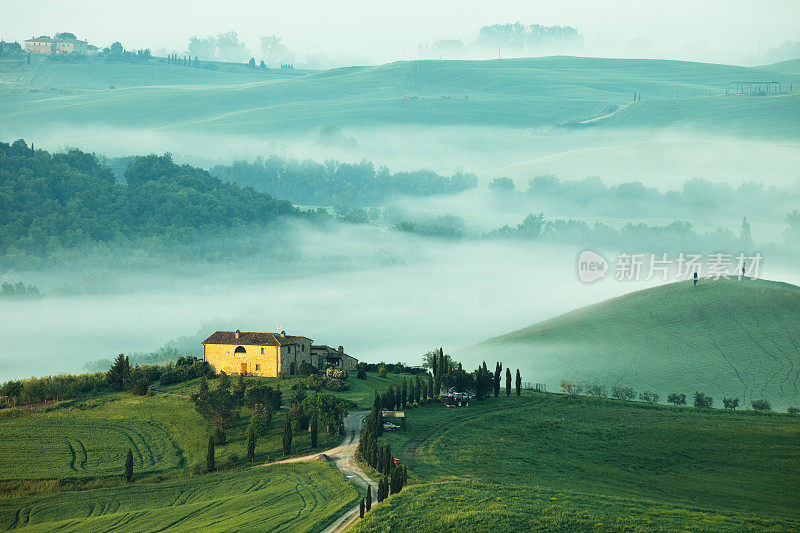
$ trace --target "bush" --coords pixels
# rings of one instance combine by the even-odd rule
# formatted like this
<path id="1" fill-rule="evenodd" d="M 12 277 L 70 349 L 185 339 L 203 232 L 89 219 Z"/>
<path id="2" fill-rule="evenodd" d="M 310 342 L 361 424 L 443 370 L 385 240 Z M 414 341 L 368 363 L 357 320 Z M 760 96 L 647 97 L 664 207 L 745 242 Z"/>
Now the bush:
<path id="1" fill-rule="evenodd" d="M 260 404 L 267 406 L 273 411 L 279 411 L 282 401 L 282 393 L 279 388 L 275 389 L 266 385 L 256 383 L 247 388 L 245 395 L 245 406 L 253 409 L 255 405 Z"/>
<path id="2" fill-rule="evenodd" d="M 612 388 L 612 397 L 619 400 L 625 400 L 627 401 L 635 399 L 635 392 L 633 388 L 630 387 L 614 386 Z"/>
<path id="3" fill-rule="evenodd" d="M 794 406 L 790 406 L 789 408 L 788 406 L 787 412 L 790 414 L 796 414 L 800 413 L 800 407 Z"/>
<path id="4" fill-rule="evenodd" d="M 699 391 L 695 393 L 694 402 L 694 406 L 698 408 L 711 408 L 713 404 L 713 398 Z"/>
<path id="5" fill-rule="evenodd" d="M 381 378 L 386 378 L 387 374 L 387 369 L 385 365 L 381 364 L 378 368 L 378 373 Z"/>
<path id="6" fill-rule="evenodd" d="M 755 400 L 751 403 L 753 410 L 760 411 L 771 411 L 771 407 L 768 401 L 763 399 Z"/>
<path id="7" fill-rule="evenodd" d="M 300 363 L 300 365 L 298 370 L 299 374 L 307 376 L 313 375 L 317 374 L 317 369 L 313 366 L 306 362 Z"/>
<path id="8" fill-rule="evenodd" d="M 362 368 L 358 368 L 357 371 L 357 376 L 356 374 L 357 379 L 365 380 L 367 379 L 367 375 L 366 371 Z"/>
<path id="9" fill-rule="evenodd" d="M 332 367 L 326 368 L 326 377 L 335 379 L 344 380 L 346 379 L 348 375 L 347 371 L 337 369 Z"/>
<path id="10" fill-rule="evenodd" d="M 316 375 L 309 375 L 306 379 L 306 385 L 310 390 L 318 391 L 326 385 L 323 379 Z"/>
<path id="11" fill-rule="evenodd" d="M 325 385 L 328 390 L 336 392 L 339 391 L 345 391 L 350 389 L 350 385 L 343 381 L 339 379 L 334 379 L 330 378 L 325 380 Z"/>

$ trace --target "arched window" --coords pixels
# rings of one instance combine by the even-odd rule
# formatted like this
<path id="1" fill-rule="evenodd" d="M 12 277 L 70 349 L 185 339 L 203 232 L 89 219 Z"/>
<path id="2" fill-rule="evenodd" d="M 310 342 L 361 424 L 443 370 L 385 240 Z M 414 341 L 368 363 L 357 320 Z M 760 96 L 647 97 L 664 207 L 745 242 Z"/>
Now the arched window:
<path id="1" fill-rule="evenodd" d="M 237 354 L 245 354 L 246 352 L 245 348 L 243 346 L 239 346 L 235 349 L 234 353 Z"/>

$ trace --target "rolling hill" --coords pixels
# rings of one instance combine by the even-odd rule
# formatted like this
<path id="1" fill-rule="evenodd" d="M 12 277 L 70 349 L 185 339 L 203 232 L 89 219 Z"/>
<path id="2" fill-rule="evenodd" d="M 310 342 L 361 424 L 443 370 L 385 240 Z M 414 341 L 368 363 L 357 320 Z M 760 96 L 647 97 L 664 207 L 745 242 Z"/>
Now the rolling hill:
<path id="1" fill-rule="evenodd" d="M 800 404 L 800 287 L 762 280 L 704 280 L 695 287 L 686 282 L 665 285 L 633 293 L 574 311 L 532 326 L 497 337 L 457 353 L 462 360 L 502 360 L 509 368 L 520 367 L 525 380 L 547 383 L 549 390 L 555 390 L 561 379 L 579 380 L 586 384 L 595 382 L 607 386 L 620 385 L 658 393 L 663 403 L 669 393 L 684 393 L 690 398 L 696 390 L 714 397 L 714 405 L 720 407 L 722 397 L 739 397 L 742 406 L 749 408 L 752 400 L 766 398 L 776 410 Z"/>
<path id="2" fill-rule="evenodd" d="M 800 76 L 755 68 L 676 61 L 557 57 L 480 61 L 406 61 L 376 66 L 343 68 L 326 71 L 293 73 L 246 71 L 238 66 L 213 70 L 158 64 L 133 65 L 92 62 L 77 64 L 54 64 L 48 61 L 28 66 L 0 63 L 5 79 L 13 78 L 0 102 L 1 134 L 51 124 L 110 124 L 116 127 L 157 128 L 162 130 L 246 134 L 283 133 L 311 131 L 327 125 L 343 127 L 393 125 L 547 127 L 595 118 L 632 101 L 634 91 L 642 94 L 642 99 L 609 119 L 593 122 L 592 126 L 618 125 L 651 127 L 677 123 L 720 133 L 746 131 L 790 138 L 800 137 L 799 121 L 785 120 L 800 111 L 800 98 L 724 97 L 727 82 L 734 79 L 777 79 L 800 86 Z"/>

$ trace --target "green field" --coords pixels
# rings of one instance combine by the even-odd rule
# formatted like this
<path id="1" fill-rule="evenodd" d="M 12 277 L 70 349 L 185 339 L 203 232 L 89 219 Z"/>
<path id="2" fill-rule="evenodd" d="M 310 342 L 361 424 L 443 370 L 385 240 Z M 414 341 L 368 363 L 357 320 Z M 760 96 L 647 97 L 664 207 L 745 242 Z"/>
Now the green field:
<path id="1" fill-rule="evenodd" d="M 409 465 L 412 484 L 371 512 L 355 531 L 420 530 L 528 530 L 569 531 L 602 530 L 737 531 L 751 529 L 782 531 L 800 528 L 800 418 L 785 415 L 656 406 L 585 397 L 527 393 L 520 397 L 490 399 L 459 409 L 447 409 L 435 404 L 407 411 L 406 430 L 384 435 L 394 454 Z"/>
<path id="2" fill-rule="evenodd" d="M 129 448 L 133 451 L 135 470 L 144 473 L 168 470 L 180 466 L 183 461 L 180 452 L 164 429 L 149 423 L 134 419 L 124 420 L 100 420 L 72 417 L 26 417 L 21 419 L 0 421 L 0 478 L 5 479 L 31 479 L 118 475 Z"/>
<path id="3" fill-rule="evenodd" d="M 137 396 L 125 393 L 116 393 L 67 404 L 63 407 L 50 410 L 16 412 L 12 417 L 9 409 L 0 420 L 0 481 L 75 478 L 117 477 L 121 475 L 128 447 L 134 451 L 134 469 L 138 474 L 171 473 L 175 469 L 204 464 L 208 438 L 213 430 L 195 410 L 191 399 L 171 395 Z M 390 374 L 385 379 L 370 373 L 367 380 L 358 380 L 352 372 L 347 381 L 351 386 L 350 390 L 334 394 L 357 403 L 358 407 L 364 409 L 372 405 L 375 390 L 384 391 L 389 385 L 401 382 L 402 375 Z M 227 431 L 227 443 L 216 447 L 217 464 L 240 464 L 246 455 L 246 429 L 250 419 L 250 410 L 245 407 L 236 423 Z M 282 410 L 274 415 L 271 431 L 258 439 L 255 457 L 256 462 L 266 462 L 282 458 L 282 427 L 286 411 Z M 300 431 L 293 437 L 292 456 L 299 456 L 334 447 L 340 443 L 341 437 L 320 431 L 317 448 L 311 449 L 309 433 Z M 249 378 L 281 386 L 285 406 L 291 401 L 293 384 L 302 382 L 303 378 L 274 379 L 268 378 Z M 161 389 L 171 393 L 189 395 L 197 391 L 198 379 Z"/>
<path id="4" fill-rule="evenodd" d="M 524 128 L 562 124 L 604 115 L 608 110 L 631 102 L 634 90 L 644 96 L 608 124 L 659 127 L 665 124 L 690 124 L 709 132 L 723 133 L 738 132 L 749 122 L 747 132 L 792 138 L 800 138 L 800 121 L 786 119 L 800 110 L 800 98 L 737 98 L 723 96 L 728 82 L 733 79 L 779 79 L 786 84 L 800 82 L 798 75 L 754 68 L 677 61 L 550 57 L 485 61 L 415 61 L 291 74 L 243 70 L 240 65 L 209 70 L 151 64 L 131 65 L 91 62 L 75 65 L 46 62 L 29 66 L 6 61 L 0 64 L 9 89 L 0 101 L 3 131 L 29 131 L 31 125 L 64 124 L 76 125 L 106 123 L 116 127 L 149 128 L 182 132 L 253 134 L 303 132 L 329 125 L 342 127 L 409 124 L 440 126 L 504 126 Z"/>
<path id="5" fill-rule="evenodd" d="M 333 465 L 323 462 L 311 462 L 258 467 L 169 482 L 136 484 L 130 486 L 50 495 L 0 499 L 0 528 L 30 531 L 154 531 L 168 528 L 172 531 L 232 531 L 236 530 L 319 531 L 358 499 L 359 491 Z"/>
<path id="6" fill-rule="evenodd" d="M 633 293 L 571 312 L 524 329 L 495 338 L 458 353 L 461 360 L 502 360 L 511 368 L 521 367 L 525 381 L 546 383 L 549 390 L 556 390 L 561 379 L 582 381 L 584 385 L 596 382 L 610 389 L 615 385 L 629 386 L 637 390 L 656 392 L 664 403 L 669 393 L 685 393 L 690 400 L 696 390 L 713 396 L 716 407 L 722 407 L 722 397 L 739 397 L 741 407 L 749 408 L 752 400 L 767 399 L 774 409 L 784 410 L 789 406 L 800 406 L 800 287 L 762 280 L 717 280 L 704 280 L 694 288 L 690 282 L 675 283 Z"/>

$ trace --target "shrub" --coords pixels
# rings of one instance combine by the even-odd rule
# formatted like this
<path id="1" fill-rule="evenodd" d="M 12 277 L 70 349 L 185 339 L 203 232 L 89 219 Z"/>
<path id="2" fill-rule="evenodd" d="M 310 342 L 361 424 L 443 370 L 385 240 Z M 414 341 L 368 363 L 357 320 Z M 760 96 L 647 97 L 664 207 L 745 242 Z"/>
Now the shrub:
<path id="1" fill-rule="evenodd" d="M 343 381 L 339 379 L 329 378 L 325 380 L 325 385 L 328 390 L 336 392 L 337 391 L 345 391 L 350 389 L 350 385 Z"/>
<path id="2" fill-rule="evenodd" d="M 318 391 L 322 389 L 325 385 L 324 379 L 316 375 L 309 375 L 305 381 L 307 388 L 314 391 Z"/>
<path id="3" fill-rule="evenodd" d="M 753 410 L 760 411 L 771 411 L 771 407 L 768 401 L 763 399 L 755 400 L 751 403 Z"/>
<path id="4" fill-rule="evenodd" d="M 790 414 L 796 414 L 800 413 L 800 407 L 794 406 L 790 406 L 789 408 L 788 406 L 787 412 Z"/>
<path id="5" fill-rule="evenodd" d="M 607 397 L 607 392 L 605 387 L 597 383 L 592 384 L 587 386 L 587 394 L 596 397 Z"/>
<path id="6" fill-rule="evenodd" d="M 668 395 L 667 402 L 677 406 L 682 405 L 686 405 L 686 396 L 687 395 L 683 394 L 672 393 Z"/>
<path id="7" fill-rule="evenodd" d="M 652 403 L 650 404 L 658 403 L 659 397 L 658 393 L 652 393 L 648 391 L 644 391 L 639 394 L 639 400 L 646 403 Z"/>
<path id="8" fill-rule="evenodd" d="M 338 369 L 330 367 L 326 371 L 326 377 L 335 379 L 344 380 L 346 379 L 348 375 L 347 371 Z"/>
<path id="9" fill-rule="evenodd" d="M 300 363 L 300 365 L 298 370 L 299 374 L 307 376 L 313 375 L 317 373 L 317 369 L 313 366 L 306 362 Z"/>
<path id="10" fill-rule="evenodd" d="M 356 374 L 357 379 L 365 380 L 367 379 L 367 375 L 366 371 L 362 368 L 359 368 L 357 371 L 357 376 Z"/>
<path id="11" fill-rule="evenodd" d="M 381 364 L 378 368 L 378 373 L 381 378 L 386 378 L 387 374 L 387 369 L 385 365 Z"/>
<path id="12" fill-rule="evenodd" d="M 633 388 L 629 387 L 615 386 L 612 387 L 612 397 L 619 400 L 633 400 L 635 397 L 635 392 Z"/>
<path id="13" fill-rule="evenodd" d="M 697 391 L 694 397 L 694 406 L 698 408 L 711 408 L 713 404 L 713 397 L 708 396 L 704 393 Z"/>

